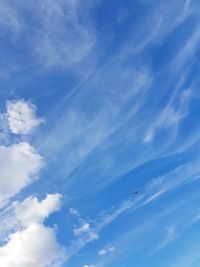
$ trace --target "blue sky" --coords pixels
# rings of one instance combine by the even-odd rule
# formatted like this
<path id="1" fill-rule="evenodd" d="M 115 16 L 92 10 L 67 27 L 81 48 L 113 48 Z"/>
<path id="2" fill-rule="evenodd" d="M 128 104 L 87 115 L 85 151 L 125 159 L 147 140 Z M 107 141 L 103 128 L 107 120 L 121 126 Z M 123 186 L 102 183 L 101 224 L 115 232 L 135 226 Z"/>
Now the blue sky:
<path id="1" fill-rule="evenodd" d="M 0 227 L 0 266 L 5 267 L 146 267 L 199 267 L 200 259 L 199 253 L 200 195 L 200 129 L 199 124 L 200 104 L 199 81 L 200 35 L 200 3 L 196 0 L 178 0 L 174 1 L 160 0 L 111 1 L 103 0 L 66 0 L 20 1 L 2 0 L 0 4 L 0 174 L 0 219 L 2 223 Z"/>

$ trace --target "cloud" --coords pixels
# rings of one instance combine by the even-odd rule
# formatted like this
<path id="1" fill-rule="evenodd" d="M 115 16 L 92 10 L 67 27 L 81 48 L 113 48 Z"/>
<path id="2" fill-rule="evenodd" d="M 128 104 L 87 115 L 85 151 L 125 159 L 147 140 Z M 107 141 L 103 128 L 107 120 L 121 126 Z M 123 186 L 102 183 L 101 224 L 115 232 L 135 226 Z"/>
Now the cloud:
<path id="1" fill-rule="evenodd" d="M 180 233 L 178 233 L 176 227 L 174 226 L 171 226 L 167 227 L 167 228 L 165 232 L 165 236 L 159 243 L 155 249 L 153 249 L 153 250 L 150 254 L 150 256 L 152 256 L 157 253 L 157 252 L 161 250 L 166 246 L 173 241 L 178 237 Z"/>
<path id="2" fill-rule="evenodd" d="M 90 223 L 83 219 L 77 210 L 70 208 L 69 211 L 72 214 L 70 215 L 74 215 L 78 218 L 80 226 L 81 227 L 74 228 L 73 230 L 74 234 L 77 238 L 77 239 L 72 241 L 71 243 L 67 248 L 67 252 L 66 262 L 83 248 L 88 244 L 93 241 L 98 239 L 99 237 L 97 232 L 93 229 L 91 227 Z M 90 266 L 95 267 L 92 265 L 84 265 L 86 266 Z"/>
<path id="3" fill-rule="evenodd" d="M 33 41 L 33 46 L 36 53 L 42 64 L 49 67 L 56 66 L 66 67 L 81 62 L 86 57 L 93 47 L 95 42 L 95 36 L 91 26 L 89 23 L 89 16 L 83 16 L 90 11 L 90 5 L 85 0 L 83 4 L 79 1 L 56 1 L 49 0 L 47 1 L 43 1 L 38 7 L 36 15 L 38 18 L 38 22 L 41 28 L 37 30 L 37 35 Z"/>
<path id="4" fill-rule="evenodd" d="M 91 230 L 91 226 L 90 223 L 89 223 L 82 219 L 80 219 L 81 226 L 73 229 L 73 231 L 74 235 L 79 237 L 82 240 L 86 240 L 83 242 L 87 242 L 85 243 L 92 241 L 96 239 L 98 239 L 98 235 L 95 231 Z"/>
<path id="5" fill-rule="evenodd" d="M 24 230 L 16 232 L 10 235 L 8 243 L 4 246 L 0 248 L 0 261 L 3 267 L 9 267 L 35 267 L 33 266 L 42 267 L 47 266 L 47 264 L 53 263 L 52 267 L 53 266 L 60 266 L 60 262 L 62 262 L 64 257 L 64 252 L 60 246 L 56 243 L 55 237 L 54 230 L 39 224 L 33 224 Z"/>
<path id="6" fill-rule="evenodd" d="M 164 177 L 154 178 L 151 182 L 147 184 L 143 191 L 136 197 L 131 197 L 126 200 L 122 201 L 122 202 L 113 212 L 109 213 L 104 213 L 94 228 L 95 232 L 99 234 L 102 230 L 120 217 L 121 215 L 129 210 L 132 212 L 134 212 L 139 209 L 156 201 L 172 190 L 175 190 L 185 185 L 190 183 L 194 183 L 199 180 L 200 176 L 199 175 L 199 157 L 196 161 L 187 163 L 179 166 L 172 171 L 168 172 Z"/>
<path id="7" fill-rule="evenodd" d="M 8 30 L 15 36 L 19 35 L 22 32 L 23 28 L 23 21 L 21 17 L 19 15 L 17 11 L 14 7 L 14 5 L 10 5 L 9 2 L 10 1 L 6 1 L 2 0 L 1 2 L 0 15 L 0 26 L 2 31 L 2 29 L 7 30 L 4 32 L 8 32 Z"/>
<path id="8" fill-rule="evenodd" d="M 157 131 L 161 129 L 166 129 L 170 127 L 174 127 L 178 125 L 181 121 L 187 117 L 189 113 L 189 105 L 193 94 L 190 88 L 186 90 L 185 90 L 180 93 L 175 93 L 172 97 L 169 102 L 166 106 L 158 116 L 153 124 L 147 132 L 144 138 L 144 143 L 148 143 L 152 141 Z M 175 107 L 174 99 L 178 97 L 180 99 L 178 104 L 175 104 L 179 106 Z"/>
<path id="9" fill-rule="evenodd" d="M 14 144 L 10 146 L 0 146 L 0 167 L 1 171 L 0 188 L 0 207 L 4 204 L 13 196 L 26 186 L 30 184 L 33 180 L 37 178 L 37 174 L 41 169 L 43 165 L 43 161 L 41 157 L 35 150 L 32 146 L 25 142 L 22 143 Z"/>
<path id="10" fill-rule="evenodd" d="M 14 37 L 21 39 L 23 38 L 23 42 L 29 45 L 29 56 L 32 57 L 43 66 L 48 67 L 63 67 L 67 68 L 79 63 L 89 55 L 95 45 L 96 41 L 95 33 L 91 24 L 89 14 L 91 9 L 96 1 L 82 1 L 60 0 L 56 1 L 50 0 L 45 0 L 41 2 L 29 1 L 31 2 L 22 1 L 19 3 L 11 4 L 10 1 L 2 1 L 0 15 L 0 25 L 3 30 L 10 33 L 11 39 Z M 27 21 L 27 16 L 31 19 Z"/>
<path id="11" fill-rule="evenodd" d="M 101 256 L 104 255 L 108 253 L 114 252 L 115 251 L 115 247 L 113 245 L 112 247 L 104 248 L 99 251 L 98 250 L 98 254 Z"/>
<path id="12" fill-rule="evenodd" d="M 191 240 L 188 245 L 187 243 L 183 250 L 182 249 L 180 254 L 179 252 L 178 258 L 176 254 L 176 257 L 171 259 L 171 264 L 167 265 L 170 267 L 189 267 L 198 266 L 198 265 L 200 258 L 199 253 L 200 249 L 199 242 L 193 240 Z"/>
<path id="13" fill-rule="evenodd" d="M 74 208 L 70 208 L 69 211 L 69 213 L 77 218 L 80 226 L 79 227 L 75 227 L 73 230 L 74 235 L 78 237 L 80 239 L 77 241 L 81 243 L 81 246 L 83 243 L 87 243 L 96 239 L 98 239 L 98 234 L 94 231 L 91 228 L 91 224 L 87 221 L 81 217 L 80 213 L 75 209 Z"/>
<path id="14" fill-rule="evenodd" d="M 19 134 L 26 135 L 30 133 L 34 128 L 43 122 L 43 120 L 36 117 L 36 107 L 32 103 L 24 101 L 25 100 L 17 100 L 15 101 L 8 101 L 6 107 L 6 117 L 10 131 L 14 134 Z"/>
<path id="15" fill-rule="evenodd" d="M 81 227 L 77 228 L 75 228 L 74 231 L 73 229 L 74 235 L 79 236 L 83 234 L 84 233 L 88 232 L 90 229 L 90 224 L 85 222 L 84 222 Z"/>
<path id="16" fill-rule="evenodd" d="M 81 217 L 80 216 L 79 212 L 75 209 L 73 208 L 69 208 L 69 212 L 72 216 L 73 215 L 77 217 Z"/>
<path id="17" fill-rule="evenodd" d="M 95 240 L 99 238 L 98 234 L 94 231 L 90 231 L 88 234 L 86 241 L 89 242 Z"/>
<path id="18" fill-rule="evenodd" d="M 107 253 L 106 249 L 100 249 L 102 250 L 98 251 L 98 254 L 101 255 L 105 255 Z"/>
<path id="19" fill-rule="evenodd" d="M 143 252 L 142 253 L 148 261 L 151 254 L 146 255 L 146 245 L 149 244 L 149 249 L 151 252 L 153 244 L 151 240 L 157 241 L 157 235 L 161 232 L 164 226 L 164 233 L 163 231 L 164 238 L 164 242 L 159 240 L 159 246 L 161 242 L 163 246 L 158 249 L 161 249 L 170 242 L 171 242 L 178 236 L 177 231 L 178 230 L 180 236 L 180 231 L 173 225 L 167 220 L 171 220 L 171 215 L 173 218 L 178 218 L 179 221 L 185 225 L 185 222 L 182 222 L 182 218 L 178 212 L 183 213 L 182 211 L 186 209 L 186 203 L 189 201 L 184 199 L 180 201 L 175 201 L 174 205 L 167 206 L 166 208 L 162 208 L 160 212 L 154 211 L 147 214 L 147 218 L 142 217 L 140 221 L 126 229 L 124 233 L 119 234 L 114 241 L 118 249 L 117 253 L 117 257 L 100 257 L 100 265 L 98 263 L 97 266 L 113 266 L 117 263 L 117 258 L 123 259 L 128 257 L 132 258 L 137 253 Z M 183 225 L 180 230 L 184 229 Z M 155 255 L 152 256 L 155 258 Z M 150 213 L 152 214 L 149 216 Z"/>
<path id="20" fill-rule="evenodd" d="M 18 135 L 26 135 L 30 133 L 34 128 L 40 124 L 43 120 L 36 116 L 36 107 L 32 103 L 21 100 L 15 100 L 6 102 L 6 112 L 1 114 L 0 113 L 1 129 L 1 138 L 4 143 L 9 143 L 9 145 L 0 145 L 0 167 L 1 171 L 0 190 L 0 206 L 4 205 L 8 200 L 16 194 L 20 192 L 23 188 L 30 184 L 34 179 L 36 179 L 39 172 L 43 166 L 43 159 L 29 143 L 25 142 L 18 142 L 10 145 L 11 137 L 10 139 L 10 133 Z"/>
<path id="21" fill-rule="evenodd" d="M 48 195 L 44 200 L 40 201 L 34 197 L 30 197 L 26 199 L 22 202 L 16 202 L 12 207 L 14 210 L 14 218 L 17 222 L 17 230 L 9 235 L 5 241 L 7 242 L 0 247 L 0 261 L 2 266 L 7 267 L 33 267 L 35 266 L 40 267 L 49 266 L 56 267 L 61 266 L 65 259 L 65 251 L 63 247 L 57 243 L 55 232 L 55 229 L 44 226 L 43 221 L 52 213 L 59 209 L 60 205 L 60 200 L 61 196 L 57 194 L 53 195 Z M 13 219 L 11 214 L 11 220 Z"/>
<path id="22" fill-rule="evenodd" d="M 117 207 L 110 213 L 104 212 L 96 222 L 92 228 L 91 226 L 89 233 L 95 233 L 98 237 L 102 231 L 104 229 L 109 226 L 113 222 L 118 219 L 123 214 L 128 211 L 130 211 L 133 213 L 143 207 L 149 205 L 162 197 L 167 193 L 173 190 L 175 190 L 188 183 L 192 183 L 199 180 L 199 159 L 194 162 L 189 162 L 176 168 L 172 171 L 168 172 L 165 177 L 157 177 L 151 180 L 153 181 L 147 183 L 143 190 L 137 197 L 133 196 L 125 200 Z M 70 252 L 68 255 L 67 260 L 77 253 L 91 241 L 88 237 L 88 233 L 85 235 L 81 236 L 78 240 L 74 241 L 68 249 Z M 171 228 L 167 228 L 167 240 L 165 240 L 163 246 L 168 245 L 166 244 L 174 240 L 172 238 L 176 238 L 175 231 Z M 104 256 L 107 252 L 107 249 L 103 248 L 100 254 Z M 175 205 L 168 210 L 163 213 L 164 215 L 175 208 Z M 110 251 L 115 250 L 111 246 Z M 151 224 L 155 226 L 155 223 Z M 145 228 L 146 230 L 146 223 Z M 180 203 L 177 204 L 180 205 Z"/>
<path id="23" fill-rule="evenodd" d="M 21 225 L 26 226 L 33 222 L 36 223 L 40 223 L 52 213 L 59 210 L 60 208 L 60 203 L 61 195 L 59 194 L 50 195 L 48 194 L 46 198 L 43 200 L 39 202 L 37 198 L 32 196 L 25 199 L 22 203 L 16 202 L 13 205 L 15 212 L 15 217 L 17 218 Z"/>

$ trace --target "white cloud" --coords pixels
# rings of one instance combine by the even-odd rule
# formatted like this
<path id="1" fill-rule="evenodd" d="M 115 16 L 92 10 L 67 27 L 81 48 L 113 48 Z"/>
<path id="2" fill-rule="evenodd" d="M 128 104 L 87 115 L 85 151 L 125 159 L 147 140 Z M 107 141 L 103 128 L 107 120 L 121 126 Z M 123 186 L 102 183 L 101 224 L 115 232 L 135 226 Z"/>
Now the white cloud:
<path id="1" fill-rule="evenodd" d="M 115 251 L 115 247 L 113 245 L 112 247 L 108 247 L 107 251 L 110 252 L 114 252 Z"/>
<path id="2" fill-rule="evenodd" d="M 105 255 L 107 253 L 106 249 L 102 249 L 97 253 L 100 255 Z"/>
<path id="3" fill-rule="evenodd" d="M 24 230 L 15 232 L 9 236 L 9 240 L 7 244 L 0 248 L 0 258 L 1 266 L 8 267 L 36 267 L 34 266 L 40 267 L 49 266 L 52 262 L 52 266 L 60 266 L 60 264 L 64 259 L 64 250 L 60 247 L 55 238 L 55 234 L 53 229 L 44 226 L 40 224 L 32 224 Z"/>
<path id="4" fill-rule="evenodd" d="M 74 231 L 73 229 L 74 235 L 79 236 L 89 231 L 90 229 L 90 224 L 86 222 L 84 222 L 79 228 L 75 228 Z"/>
<path id="5" fill-rule="evenodd" d="M 79 212 L 75 209 L 73 208 L 69 208 L 69 212 L 70 214 L 75 216 L 80 217 L 80 216 Z"/>
<path id="6" fill-rule="evenodd" d="M 6 116 L 8 124 L 8 126 L 10 130 L 13 134 L 21 134 L 25 135 L 30 133 L 34 128 L 43 122 L 43 120 L 36 117 L 36 107 L 32 103 L 24 101 L 25 100 L 18 100 L 16 101 L 9 101 L 7 102 L 6 111 Z"/>
<path id="7" fill-rule="evenodd" d="M 15 211 L 14 214 L 15 218 L 18 222 L 17 231 L 9 235 L 7 239 L 5 244 L 0 247 L 0 260 L 1 266 L 6 267 L 43 267 L 47 266 L 56 267 L 61 266 L 65 259 L 65 251 L 63 247 L 59 245 L 56 239 L 55 230 L 51 228 L 44 226 L 43 221 L 53 212 L 59 209 L 60 205 L 60 200 L 61 196 L 57 194 L 53 195 L 47 195 L 46 199 L 40 201 L 36 198 L 31 197 L 26 199 L 21 203 L 15 203 L 13 207 Z"/>
<path id="8" fill-rule="evenodd" d="M 0 146 L 0 168 L 1 172 L 0 187 L 0 207 L 7 202 L 9 198 L 13 196 L 30 183 L 35 179 L 43 164 L 42 158 L 36 152 L 33 147 L 26 143 L 21 143 L 8 146 Z"/>
<path id="9" fill-rule="evenodd" d="M 88 233 L 87 242 L 88 242 L 98 239 L 99 237 L 97 233 L 93 231 L 91 231 Z"/>
<path id="10" fill-rule="evenodd" d="M 98 239 L 98 235 L 95 231 L 94 232 L 92 228 L 91 230 L 91 226 L 90 223 L 86 221 L 82 218 L 81 219 L 80 214 L 79 216 L 80 220 L 79 218 L 80 227 L 77 227 L 73 229 L 73 231 L 74 235 L 80 238 L 82 244 L 83 240 L 85 240 L 86 241 L 83 241 L 87 243 L 92 241 Z M 77 217 L 77 214 L 76 215 Z"/>
<path id="11" fill-rule="evenodd" d="M 60 203 L 61 195 L 59 194 L 55 194 L 53 195 L 48 195 L 45 199 L 40 202 L 39 202 L 37 198 L 32 196 L 25 199 L 22 203 L 16 202 L 13 205 L 13 206 L 15 210 L 15 215 L 18 220 L 19 220 L 21 225 L 26 226 L 33 222 L 36 223 L 41 223 L 44 219 L 48 217 L 50 213 L 54 212 L 60 209 Z"/>
<path id="12" fill-rule="evenodd" d="M 96 267 L 93 265 L 87 265 L 87 264 L 82 267 Z"/>
<path id="13" fill-rule="evenodd" d="M 108 253 L 114 252 L 115 251 L 115 247 L 113 245 L 112 247 L 104 248 L 99 251 L 98 252 L 99 255 L 102 256 Z"/>

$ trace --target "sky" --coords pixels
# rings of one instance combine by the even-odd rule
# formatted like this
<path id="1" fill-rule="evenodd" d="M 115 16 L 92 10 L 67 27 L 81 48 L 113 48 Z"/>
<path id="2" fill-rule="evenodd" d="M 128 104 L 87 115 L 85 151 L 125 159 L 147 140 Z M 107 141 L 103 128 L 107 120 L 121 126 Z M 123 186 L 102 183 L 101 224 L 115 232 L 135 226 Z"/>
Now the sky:
<path id="1" fill-rule="evenodd" d="M 200 126 L 199 122 L 200 108 L 199 74 L 200 66 L 200 2 L 196 0 L 64 0 L 22 1 L 0 0 L 0 226 L 0 267 L 188 267 L 200 267 Z"/>

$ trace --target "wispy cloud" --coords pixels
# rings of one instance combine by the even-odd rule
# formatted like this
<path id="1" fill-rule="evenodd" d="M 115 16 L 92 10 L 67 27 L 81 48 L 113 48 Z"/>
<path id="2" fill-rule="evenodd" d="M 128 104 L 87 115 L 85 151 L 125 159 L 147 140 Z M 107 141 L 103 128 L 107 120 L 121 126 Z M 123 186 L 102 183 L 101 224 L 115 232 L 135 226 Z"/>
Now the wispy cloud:
<path id="1" fill-rule="evenodd" d="M 100 236 L 101 231 L 110 225 L 115 221 L 120 218 L 120 216 L 128 211 L 133 213 L 140 209 L 157 201 L 167 193 L 175 190 L 188 183 L 192 183 L 196 181 L 200 178 L 199 165 L 198 159 L 196 162 L 192 162 L 182 166 L 174 170 L 164 177 L 162 178 L 156 178 L 151 181 L 151 183 L 148 183 L 142 193 L 135 197 L 135 196 L 124 201 L 111 213 L 105 213 L 95 222 L 94 226 L 89 229 L 99 236 Z M 68 260 L 79 251 L 89 244 L 92 240 L 88 239 L 86 235 L 84 238 L 74 241 L 68 250 L 68 251 L 72 252 L 68 256 Z M 168 228 L 168 238 L 164 239 L 162 245 L 155 249 L 155 252 L 159 250 L 177 237 L 175 229 Z M 100 252 L 104 254 L 108 251 L 104 249 Z M 164 211 L 163 215 L 165 215 L 167 211 Z M 178 202 L 177 206 L 181 205 Z M 151 225 L 154 226 L 154 223 Z M 171 211 L 171 209 L 168 210 Z"/>
<path id="2" fill-rule="evenodd" d="M 11 35 L 14 35 L 16 38 L 24 29 L 24 22 L 23 18 L 19 15 L 15 7 L 15 5 L 10 5 L 9 1 L 3 1 L 5 0 L 1 1 L 0 25 L 2 30 L 6 30 L 5 29 L 10 31 Z"/>
<path id="3" fill-rule="evenodd" d="M 160 241 L 158 245 L 150 254 L 150 256 L 152 256 L 162 249 L 178 237 L 178 234 L 175 227 L 173 226 L 168 226 L 166 229 L 165 235 L 164 239 Z"/>
<path id="4" fill-rule="evenodd" d="M 194 187 L 199 181 L 200 175 L 198 149 L 191 147 L 200 140 L 200 132 L 197 119 L 199 95 L 198 91 L 199 83 L 198 72 L 198 54 L 200 37 L 197 1 L 185 0 L 171 1 L 140 1 L 136 4 L 131 2 L 112 4 L 104 1 L 45 0 L 39 3 L 23 1 L 14 4 L 9 1 L 2 1 L 0 15 L 1 38 L 5 43 L 5 52 L 15 64 L 5 64 L 0 77 L 11 77 L 6 72 L 16 66 L 20 71 L 20 77 L 12 77 L 9 84 L 5 83 L 5 89 L 13 87 L 15 93 L 35 98 L 42 107 L 41 113 L 45 113 L 47 124 L 40 128 L 41 132 L 36 136 L 33 130 L 44 121 L 37 116 L 37 107 L 30 102 L 17 97 L 7 102 L 5 111 L 0 114 L 0 166 L 2 178 L 0 182 L 0 205 L 4 207 L 0 214 L 3 223 L 1 237 L 8 238 L 0 249 L 0 256 L 5 261 L 15 256 L 9 247 L 17 245 L 20 251 L 25 251 L 29 256 L 33 254 L 32 246 L 28 247 L 28 241 L 37 244 L 41 251 L 52 256 L 47 264 L 42 255 L 40 260 L 34 256 L 34 265 L 40 266 L 52 263 L 59 266 L 64 261 L 77 267 L 80 258 L 73 256 L 84 253 L 91 245 L 93 257 L 81 261 L 80 265 L 85 267 L 108 266 L 119 254 L 123 259 L 124 254 L 147 248 L 142 241 L 147 241 L 147 233 L 157 233 L 155 229 L 158 222 L 162 222 L 162 228 L 145 254 L 154 256 L 178 238 L 182 233 L 199 220 L 199 212 L 193 213 L 189 221 L 187 211 L 183 223 L 170 217 L 176 208 L 163 204 L 166 199 L 180 206 L 179 192 L 187 187 Z M 63 255 L 63 247 L 57 243 L 55 229 L 46 226 L 43 221 L 60 207 L 60 194 L 54 194 L 53 198 L 48 196 L 43 200 L 38 199 L 47 191 L 63 193 L 66 206 L 71 207 L 67 216 L 73 221 L 70 228 L 66 230 L 71 236 L 62 235 L 61 239 L 68 244 Z M 30 196 L 21 202 L 10 203 L 24 189 L 33 184 L 26 192 L 37 189 L 38 198 Z M 127 188 L 129 184 L 139 185 L 138 194 L 130 194 L 131 188 Z M 134 248 L 123 249 L 123 245 L 133 237 Z M 44 178 L 34 184 L 46 161 L 47 167 L 42 174 Z M 120 221 L 128 217 L 133 219 L 133 226 L 128 220 L 121 226 Z M 110 231 L 103 240 L 105 232 L 115 226 L 117 231 Z M 52 105 L 42 102 L 47 95 Z M 30 262 L 20 258 L 21 262 L 29 266 Z M 146 221 L 144 223 L 139 219 L 142 213 Z M 44 237 L 39 245 L 38 240 L 40 235 Z M 19 245 L 18 240 L 25 237 L 24 241 Z M 109 197 L 103 195 L 110 190 Z M 189 162 L 189 152 L 193 156 Z M 60 221 L 65 216 L 58 215 Z M 88 213 L 88 218 L 81 215 Z M 188 267 L 195 261 L 190 261 Z"/>
<path id="5" fill-rule="evenodd" d="M 80 63 L 84 59 L 89 56 L 96 42 L 95 32 L 90 21 L 90 16 L 87 15 L 95 4 L 85 0 L 84 2 L 67 0 L 67 1 L 60 0 L 56 2 L 50 0 L 46 0 L 41 3 L 37 4 L 33 1 L 27 2 L 23 1 L 12 6 L 9 1 L 3 1 L 1 4 L 1 17 L 0 24 L 3 29 L 8 28 L 11 33 L 11 38 L 14 33 L 18 39 L 22 37 L 26 43 L 31 48 L 29 56 L 37 62 L 46 67 L 61 67 L 68 68 Z M 33 24 L 25 19 L 28 13 L 31 18 Z"/>
<path id="6" fill-rule="evenodd" d="M 48 67 L 60 66 L 63 67 L 69 67 L 81 62 L 91 51 L 95 43 L 95 34 L 89 19 L 85 14 L 90 11 L 91 5 L 86 0 L 83 4 L 79 1 L 60 1 L 56 2 L 47 0 L 49 1 L 43 1 L 36 9 L 36 16 L 41 27 L 36 30 L 36 34 L 32 41 L 34 49 L 41 63 Z"/>
<path id="7" fill-rule="evenodd" d="M 133 259 L 138 252 L 142 251 L 144 258 L 149 261 L 151 260 L 151 257 L 155 258 L 157 253 L 164 249 L 173 242 L 182 237 L 187 231 L 191 230 L 191 227 L 196 223 L 195 218 L 197 218 L 199 213 L 199 207 L 191 213 L 189 210 L 183 214 L 183 210 L 187 209 L 188 205 L 190 205 L 191 201 L 195 203 L 199 195 L 199 191 L 196 196 L 192 196 L 188 199 L 176 201 L 174 204 L 163 209 L 159 213 L 155 211 L 151 212 L 147 217 L 142 217 L 140 222 L 136 223 L 133 222 L 133 224 L 131 228 L 118 236 L 114 238 L 113 243 L 118 247 L 118 251 L 117 256 L 121 259 L 125 259 L 129 258 Z M 106 257 L 96 261 L 96 266 L 108 266 L 118 261 L 116 257 Z M 128 243 L 131 246 L 127 246 Z M 192 216 L 194 220 L 191 219 Z"/>
<path id="8" fill-rule="evenodd" d="M 200 248 L 198 243 L 194 244 L 193 242 L 190 244 L 188 244 L 187 248 L 183 250 L 179 254 L 178 258 L 174 259 L 171 260 L 174 262 L 169 265 L 171 267 L 191 267 L 195 265 L 196 264 L 198 264 L 199 260 L 199 250 Z"/>
<path id="9" fill-rule="evenodd" d="M 92 158 L 92 154 L 97 150 L 101 155 L 101 150 L 107 150 L 106 155 L 101 156 L 97 161 L 101 161 L 107 154 L 107 160 L 101 163 L 104 167 L 102 172 L 100 164 L 94 166 L 95 171 L 99 173 L 99 177 L 95 177 L 104 185 L 144 163 L 154 159 L 173 154 L 186 149 L 198 140 L 198 135 L 193 139 L 195 133 L 189 136 L 191 140 L 179 139 L 180 127 L 190 115 L 190 106 L 196 95 L 195 88 L 187 87 L 184 85 L 188 77 L 191 65 L 180 64 L 181 60 L 188 61 L 190 57 L 189 49 L 192 45 L 193 57 L 198 46 L 198 35 L 196 31 L 187 40 L 180 49 L 179 53 L 176 53 L 171 63 L 165 70 L 165 76 L 167 76 L 169 81 L 157 92 L 162 100 L 168 88 L 173 88 L 173 89 L 167 101 L 163 100 L 163 105 L 153 100 L 149 102 L 149 97 L 154 90 L 154 84 L 161 82 L 160 77 L 161 74 L 153 75 L 147 66 L 143 67 L 127 63 L 127 54 L 130 49 L 125 46 L 124 50 L 115 58 L 110 57 L 96 72 L 80 89 L 70 100 L 69 107 L 66 99 L 66 108 L 60 113 L 61 119 L 54 124 L 54 128 L 45 140 L 41 140 L 42 149 L 48 153 L 48 157 L 52 159 L 53 155 L 62 154 L 64 149 L 68 151 L 68 156 L 66 160 L 61 166 L 65 166 L 61 175 L 70 185 L 77 182 L 77 179 L 81 179 L 81 175 L 75 175 L 77 169 L 85 170 L 88 176 L 87 170 L 92 176 L 93 174 L 88 167 L 81 168 L 88 159 Z M 121 146 L 125 150 L 128 146 L 134 153 L 133 160 L 127 161 L 123 164 L 123 160 L 116 167 L 116 163 L 122 154 Z M 165 34 L 161 43 L 166 41 L 170 33 L 190 15 L 189 10 L 182 20 L 176 23 L 173 28 L 166 29 Z M 87 106 L 84 100 L 89 98 L 95 100 L 91 106 L 93 112 L 82 110 L 81 106 Z M 109 179 L 105 180 L 99 178 L 106 173 Z M 116 150 L 110 157 L 109 150 Z M 123 68 L 122 62 L 126 62 L 126 68 Z M 151 117 L 148 115 L 153 105 Z M 154 41 L 155 35 L 148 44 Z M 183 67 L 175 67 L 176 63 Z M 69 176 L 74 178 L 67 179 Z M 134 74 L 134 69 L 137 69 Z M 176 80 L 175 84 L 172 82 Z"/>
<path id="10" fill-rule="evenodd" d="M 148 131 L 146 135 L 145 134 L 144 142 L 151 142 L 154 138 L 155 133 L 160 129 L 165 129 L 171 127 L 177 127 L 181 120 L 183 120 L 188 114 L 188 106 L 190 102 L 192 97 L 192 93 L 191 89 L 187 89 L 187 90 L 181 92 L 179 96 L 180 102 L 175 104 L 179 106 L 177 107 L 174 106 L 173 101 L 174 95 L 173 97 L 154 122 L 150 129 Z"/>

